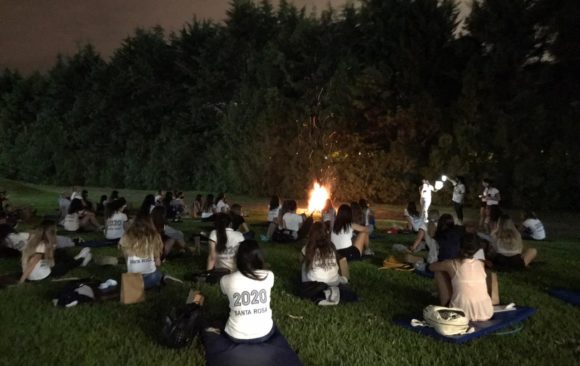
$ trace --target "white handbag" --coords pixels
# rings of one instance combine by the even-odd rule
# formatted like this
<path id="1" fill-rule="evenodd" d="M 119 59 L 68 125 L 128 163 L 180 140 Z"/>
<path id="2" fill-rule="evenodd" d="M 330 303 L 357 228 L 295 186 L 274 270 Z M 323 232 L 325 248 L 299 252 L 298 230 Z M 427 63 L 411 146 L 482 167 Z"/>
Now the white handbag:
<path id="1" fill-rule="evenodd" d="M 411 325 L 416 326 L 428 326 L 433 328 L 440 334 L 446 336 L 461 335 L 470 333 L 475 330 L 469 326 L 469 319 L 463 310 L 458 308 L 449 308 L 440 306 L 430 305 L 424 309 L 423 314 L 424 321 L 422 322 L 415 319 L 412 320 Z"/>

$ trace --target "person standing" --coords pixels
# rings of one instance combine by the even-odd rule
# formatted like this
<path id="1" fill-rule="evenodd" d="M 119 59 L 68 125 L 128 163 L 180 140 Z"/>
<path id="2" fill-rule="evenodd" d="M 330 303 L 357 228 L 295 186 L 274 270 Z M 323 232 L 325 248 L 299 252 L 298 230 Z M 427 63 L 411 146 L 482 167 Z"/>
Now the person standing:
<path id="1" fill-rule="evenodd" d="M 452 201 L 455 212 L 457 217 L 457 221 L 459 225 L 463 225 L 463 217 L 464 219 L 463 210 L 464 198 L 466 191 L 465 180 L 463 176 L 457 176 L 455 180 L 450 178 L 446 178 L 452 183 L 453 187 Z"/>
<path id="2" fill-rule="evenodd" d="M 491 206 L 495 206 L 499 205 L 501 198 L 499 190 L 493 186 L 493 180 L 486 178 L 482 179 L 482 184 L 484 188 L 482 195 L 479 196 L 481 200 L 480 217 L 480 227 L 483 227 L 486 222 L 488 215 Z"/>
<path id="3" fill-rule="evenodd" d="M 428 211 L 431 204 L 432 198 L 432 192 L 434 192 L 437 190 L 430 183 L 427 179 L 423 179 L 423 183 L 420 189 L 420 200 L 422 216 L 426 221 L 428 217 Z"/>

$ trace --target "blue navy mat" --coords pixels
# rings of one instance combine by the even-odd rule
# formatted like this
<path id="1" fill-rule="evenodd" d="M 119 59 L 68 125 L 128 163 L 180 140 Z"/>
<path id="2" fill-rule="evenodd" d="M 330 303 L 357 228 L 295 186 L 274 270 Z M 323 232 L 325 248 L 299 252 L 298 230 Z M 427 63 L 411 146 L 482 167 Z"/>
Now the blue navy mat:
<path id="1" fill-rule="evenodd" d="M 551 289 L 550 291 L 549 289 L 549 294 L 557 298 L 574 305 L 579 306 L 580 306 L 580 293 L 568 290 L 562 289 Z"/>
<path id="2" fill-rule="evenodd" d="M 421 270 L 415 269 L 415 273 L 423 277 L 430 278 L 434 278 L 434 273 L 426 269 L 425 270 Z"/>
<path id="3" fill-rule="evenodd" d="M 520 307 L 512 311 L 497 312 L 490 320 L 481 322 L 472 322 L 471 325 L 475 328 L 475 332 L 468 334 L 457 336 L 443 336 L 436 332 L 433 328 L 427 327 L 413 327 L 409 324 L 414 317 L 404 317 L 393 319 L 394 324 L 418 333 L 424 335 L 430 336 L 437 339 L 452 343 L 461 344 L 484 336 L 523 321 L 535 313 L 536 309 L 528 307 Z"/>

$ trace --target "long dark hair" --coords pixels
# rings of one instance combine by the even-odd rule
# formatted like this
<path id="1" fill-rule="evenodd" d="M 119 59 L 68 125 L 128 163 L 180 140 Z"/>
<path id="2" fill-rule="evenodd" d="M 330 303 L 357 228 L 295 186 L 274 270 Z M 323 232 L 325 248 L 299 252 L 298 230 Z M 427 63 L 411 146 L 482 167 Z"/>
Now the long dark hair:
<path id="1" fill-rule="evenodd" d="M 352 222 L 365 226 L 365 221 L 363 211 L 361 207 L 358 202 L 353 202 L 351 203 L 352 217 Z"/>
<path id="2" fill-rule="evenodd" d="M 123 198 L 119 198 L 111 202 L 109 205 L 108 215 L 107 218 L 109 218 L 113 216 L 115 212 L 120 211 L 122 207 L 126 205 L 127 201 Z"/>
<path id="3" fill-rule="evenodd" d="M 255 271 L 264 269 L 264 262 L 265 264 L 263 253 L 256 241 L 252 240 L 245 240 L 239 245 L 236 257 L 236 265 L 241 274 L 248 278 L 261 281 L 267 277 L 260 277 Z"/>
<path id="4" fill-rule="evenodd" d="M 139 211 L 139 216 L 142 217 L 146 217 L 150 215 L 151 207 L 155 205 L 155 197 L 153 194 L 150 194 L 146 195 L 143 201 Z"/>
<path id="5" fill-rule="evenodd" d="M 84 209 L 84 208 L 83 204 L 81 200 L 77 198 L 76 198 L 71 201 L 68 211 L 69 214 L 73 214 L 78 212 Z"/>
<path id="6" fill-rule="evenodd" d="M 336 251 L 335 247 L 328 237 L 324 223 L 318 221 L 313 223 L 308 236 L 308 240 L 305 249 L 305 256 L 304 261 L 307 269 L 312 269 L 314 262 L 316 259 L 320 260 L 322 264 L 322 268 L 326 269 L 329 268 L 336 259 L 335 253 Z"/>
<path id="7" fill-rule="evenodd" d="M 419 213 L 417 209 L 416 205 L 414 201 L 409 201 L 407 206 L 407 210 L 408 214 L 412 217 L 419 217 Z"/>
<path id="8" fill-rule="evenodd" d="M 214 222 L 216 233 L 217 238 L 216 247 L 216 251 L 219 253 L 223 252 L 226 248 L 227 240 L 227 234 L 226 229 L 231 225 L 231 219 L 230 215 L 223 213 L 218 213 L 214 215 Z"/>
<path id="9" fill-rule="evenodd" d="M 166 211 L 164 207 L 162 206 L 155 206 L 151 212 L 151 214 L 150 212 L 152 222 L 158 232 L 160 233 L 164 232 L 164 227 L 166 219 Z"/>
<path id="10" fill-rule="evenodd" d="M 466 233 L 463 238 L 461 243 L 459 257 L 462 259 L 466 259 L 473 258 L 474 254 L 481 248 L 481 244 L 479 238 L 476 234 L 472 233 Z"/>
<path id="11" fill-rule="evenodd" d="M 215 202 L 214 202 L 217 206 L 217 203 L 225 198 L 225 193 L 221 192 L 220 192 L 215 199 Z"/>
<path id="12" fill-rule="evenodd" d="M 213 194 L 208 194 L 203 205 L 202 211 L 206 212 L 211 211 L 212 211 L 213 200 L 214 198 Z"/>
<path id="13" fill-rule="evenodd" d="M 342 204 L 339 208 L 336 217 L 333 228 L 333 232 L 338 235 L 342 231 L 347 231 L 351 227 L 352 223 L 352 210 L 350 206 L 346 204 Z"/>
<path id="14" fill-rule="evenodd" d="M 171 191 L 167 191 L 163 199 L 163 205 L 167 208 L 169 208 L 172 200 L 173 200 L 173 194 Z"/>
<path id="15" fill-rule="evenodd" d="M 271 198 L 269 206 L 269 210 L 273 210 L 278 208 L 279 206 L 280 208 L 280 201 L 278 196 L 277 195 L 273 195 Z"/>
<path id="16" fill-rule="evenodd" d="M 453 216 L 449 214 L 444 214 L 439 217 L 436 231 L 434 235 L 434 239 L 438 241 L 443 238 L 445 234 L 455 226 Z"/>

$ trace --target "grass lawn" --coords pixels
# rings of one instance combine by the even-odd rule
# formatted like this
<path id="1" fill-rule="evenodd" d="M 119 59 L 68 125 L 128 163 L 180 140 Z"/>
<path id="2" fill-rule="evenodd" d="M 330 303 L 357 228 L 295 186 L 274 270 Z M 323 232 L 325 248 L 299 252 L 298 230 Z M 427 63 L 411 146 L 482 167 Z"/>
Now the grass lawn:
<path id="1" fill-rule="evenodd" d="M 407 272 L 376 270 L 383 259 L 388 256 L 393 243 L 409 243 L 413 236 L 385 235 L 386 219 L 398 218 L 391 214 L 402 210 L 392 206 L 378 206 L 380 239 L 371 241 L 376 258 L 351 264 L 351 286 L 363 300 L 357 303 L 332 307 L 319 307 L 296 296 L 299 277 L 299 252 L 301 245 L 263 244 L 267 259 L 276 277 L 271 303 L 275 322 L 306 365 L 477 365 L 481 364 L 534 365 L 569 365 L 580 364 L 580 309 L 547 295 L 546 290 L 551 287 L 564 287 L 580 290 L 580 245 L 576 231 L 579 216 L 562 213 L 545 213 L 541 216 L 550 235 L 550 241 L 532 244 L 539 249 L 539 263 L 526 272 L 499 273 L 501 301 L 539 308 L 538 312 L 525 322 L 522 332 L 506 336 L 491 335 L 464 345 L 452 345 L 424 337 L 392 325 L 392 317 L 401 314 L 420 314 L 424 306 L 435 303 L 432 281 Z M 0 290 L 0 365 L 89 365 L 96 364 L 125 365 L 204 365 L 204 353 L 199 341 L 183 350 L 168 350 L 157 343 L 156 335 L 160 328 L 160 318 L 170 306 L 184 301 L 189 289 L 188 285 L 170 284 L 160 292 L 147 292 L 147 302 L 125 306 L 114 300 L 66 309 L 54 307 L 50 300 L 65 284 L 55 282 L 25 284 Z M 31 204 L 42 214 L 55 213 L 57 195 L 63 188 L 29 185 L 0 179 L 0 186 L 6 188 L 14 205 Z M 201 256 L 177 258 L 164 264 L 162 271 L 183 279 L 187 274 L 204 269 L 206 251 Z M 206 311 L 211 319 L 225 319 L 228 310 L 226 299 L 220 295 L 218 288 L 204 285 L 201 290 L 206 296 Z M 71 272 L 71 276 L 92 276 L 100 280 L 120 277 L 126 266 L 104 267 L 91 264 Z M 264 222 L 267 200 L 233 196 L 229 201 L 241 203 L 250 214 L 249 224 Z M 185 232 L 186 238 L 206 224 L 189 219 L 173 226 Z M 20 271 L 19 260 L 0 259 L 0 275 Z M 136 208 L 147 192 L 122 190 L 121 194 Z M 115 248 L 93 249 L 94 254 L 120 255 Z M 88 190 L 93 201 L 106 191 L 96 188 Z M 261 234 L 266 228 L 255 226 L 254 230 Z M 85 234 L 84 238 L 96 238 L 95 234 Z"/>

